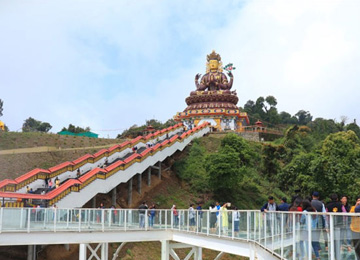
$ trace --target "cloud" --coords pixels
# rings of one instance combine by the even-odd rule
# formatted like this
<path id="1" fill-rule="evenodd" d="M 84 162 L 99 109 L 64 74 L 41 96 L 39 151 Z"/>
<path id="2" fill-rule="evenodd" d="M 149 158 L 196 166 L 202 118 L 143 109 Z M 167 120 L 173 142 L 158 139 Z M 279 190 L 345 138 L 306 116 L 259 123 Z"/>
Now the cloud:
<path id="1" fill-rule="evenodd" d="M 54 133 L 70 123 L 90 127 L 104 136 L 113 136 L 134 124 L 140 124 L 153 117 L 165 121 L 186 107 L 185 99 L 194 88 L 194 75 L 205 71 L 206 56 L 213 48 L 220 53 L 225 64 L 232 61 L 236 65 L 234 86 L 240 98 L 239 105 L 243 105 L 247 100 L 271 94 L 278 98 L 279 109 L 295 113 L 302 108 L 317 116 L 336 118 L 346 114 L 350 119 L 358 117 L 355 106 L 358 94 L 359 68 L 360 19 L 358 15 L 359 4 L 354 1 L 252 1 L 231 1 L 220 4 L 216 1 L 189 2 L 185 5 L 182 1 L 74 1 L 15 1 L 0 3 L 0 98 L 4 100 L 4 115 L 2 119 L 14 132 L 20 128 L 24 120 L 30 116 L 52 123 Z M 108 129 L 116 131 L 99 131 Z"/>

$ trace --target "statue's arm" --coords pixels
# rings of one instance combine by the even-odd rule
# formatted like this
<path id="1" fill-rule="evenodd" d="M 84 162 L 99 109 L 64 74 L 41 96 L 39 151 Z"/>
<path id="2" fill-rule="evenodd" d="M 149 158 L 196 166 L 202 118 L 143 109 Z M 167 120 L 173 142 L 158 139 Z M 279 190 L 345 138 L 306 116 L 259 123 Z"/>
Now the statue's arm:
<path id="1" fill-rule="evenodd" d="M 233 76 L 231 72 L 229 72 L 230 81 L 228 82 L 227 78 L 224 73 L 223 75 L 222 73 L 222 82 L 220 85 L 219 83 L 220 89 L 225 90 L 230 90 L 232 86 L 233 82 Z"/>
<path id="2" fill-rule="evenodd" d="M 202 79 L 200 83 L 199 84 L 199 79 L 201 75 L 202 74 L 197 74 L 195 77 L 195 84 L 198 91 L 202 91 L 206 89 L 206 85 L 204 81 L 204 77 L 202 77 Z"/>

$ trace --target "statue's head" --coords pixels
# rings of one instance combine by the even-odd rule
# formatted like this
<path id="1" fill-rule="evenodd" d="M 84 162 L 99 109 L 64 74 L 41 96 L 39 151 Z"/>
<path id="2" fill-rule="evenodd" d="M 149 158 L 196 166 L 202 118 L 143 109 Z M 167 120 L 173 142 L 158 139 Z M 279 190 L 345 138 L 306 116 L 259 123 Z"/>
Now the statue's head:
<path id="1" fill-rule="evenodd" d="M 207 70 L 212 71 L 219 71 L 221 68 L 221 64 L 222 64 L 221 60 L 221 56 L 218 54 L 213 50 L 211 54 L 207 55 Z"/>

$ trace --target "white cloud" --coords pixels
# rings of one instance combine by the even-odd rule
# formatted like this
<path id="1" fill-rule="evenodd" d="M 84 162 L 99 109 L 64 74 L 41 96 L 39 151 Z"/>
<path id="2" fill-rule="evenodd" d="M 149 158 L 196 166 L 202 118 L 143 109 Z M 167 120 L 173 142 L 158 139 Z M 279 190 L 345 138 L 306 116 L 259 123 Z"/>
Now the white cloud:
<path id="1" fill-rule="evenodd" d="M 360 55 L 358 48 L 360 44 L 360 3 L 356 1 L 253 1 L 243 2 L 233 1 L 220 4 L 216 1 L 189 2 L 185 5 L 180 1 L 22 1 L 0 2 L 0 97 L 5 103 L 3 120 L 13 130 L 19 129 L 26 118 L 31 116 L 39 120 L 51 122 L 54 132 L 71 123 L 90 127 L 95 130 L 110 129 L 124 129 L 134 124 L 140 124 L 154 116 L 164 121 L 186 107 L 185 98 L 194 87 L 194 75 L 205 71 L 206 56 L 213 48 L 220 53 L 225 64 L 232 61 L 237 68 L 234 73 L 236 88 L 242 105 L 249 99 L 253 100 L 260 96 L 273 95 L 277 97 L 279 110 L 284 110 L 294 113 L 301 109 L 306 109 L 316 116 L 335 118 L 345 114 L 350 118 L 360 118 L 355 107 L 359 95 Z M 101 132 L 101 134 L 114 136 L 122 130 L 111 132 Z"/>

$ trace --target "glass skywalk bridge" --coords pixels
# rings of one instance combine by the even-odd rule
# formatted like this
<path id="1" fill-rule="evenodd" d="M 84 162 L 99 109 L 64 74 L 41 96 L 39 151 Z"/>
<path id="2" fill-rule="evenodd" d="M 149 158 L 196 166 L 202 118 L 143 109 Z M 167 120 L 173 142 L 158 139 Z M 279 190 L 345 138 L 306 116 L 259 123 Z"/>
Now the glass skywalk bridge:
<path id="1" fill-rule="evenodd" d="M 196 260 L 201 259 L 201 248 L 208 248 L 217 251 L 245 256 L 251 259 L 334 259 L 356 260 L 355 251 L 351 243 L 360 241 L 352 239 L 360 239 L 360 233 L 352 232 L 353 225 L 359 225 L 360 215 L 356 214 L 303 213 L 299 212 L 291 213 L 287 212 L 265 213 L 250 210 L 244 211 L 221 211 L 211 212 L 207 210 L 197 211 L 193 214 L 186 210 L 179 210 L 176 216 L 172 210 L 156 210 L 155 216 L 151 218 L 150 209 L 143 212 L 137 209 L 82 209 L 30 208 L 0 208 L 0 245 L 69 244 L 73 243 L 80 244 L 79 259 L 86 259 L 86 250 L 94 251 L 87 245 L 91 243 L 98 243 L 102 247 L 100 259 L 108 259 L 108 243 L 121 242 L 152 241 L 162 241 L 162 259 L 169 259 L 169 255 L 175 259 L 179 259 L 174 249 L 186 246 L 193 247 L 193 253 Z"/>

